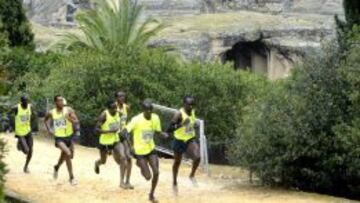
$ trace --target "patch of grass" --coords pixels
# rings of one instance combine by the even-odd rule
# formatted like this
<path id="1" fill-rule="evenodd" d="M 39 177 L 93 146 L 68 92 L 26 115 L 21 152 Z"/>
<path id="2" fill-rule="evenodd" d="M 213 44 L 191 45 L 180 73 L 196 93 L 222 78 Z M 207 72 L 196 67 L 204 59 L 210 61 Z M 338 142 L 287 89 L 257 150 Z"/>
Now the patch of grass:
<path id="1" fill-rule="evenodd" d="M 236 12 L 210 14 L 180 16 L 176 16 L 165 20 L 165 23 L 169 25 L 162 33 L 164 36 L 173 34 L 174 33 L 195 32 L 193 31 L 211 33 L 217 33 L 225 31 L 251 31 L 270 28 L 275 29 L 280 29 L 289 28 L 289 26 L 296 27 L 317 28 L 322 25 L 322 21 L 326 19 L 316 16 L 291 16 L 275 15 L 245 11 L 242 11 L 234 13 Z"/>
<path id="2" fill-rule="evenodd" d="M 39 50 L 46 50 L 48 49 L 62 38 L 62 34 L 63 35 L 68 32 L 81 34 L 80 33 L 79 29 L 75 28 L 65 28 L 49 27 L 43 26 L 34 22 L 32 22 L 32 28 L 33 32 L 35 35 L 35 41 L 36 45 Z"/>
<path id="3" fill-rule="evenodd" d="M 234 12 L 210 14 L 176 16 L 164 18 L 158 17 L 162 21 L 168 26 L 156 36 L 155 39 L 167 38 L 168 39 L 184 39 L 195 38 L 205 34 L 215 37 L 224 32 L 245 32 L 252 33 L 262 29 L 279 30 L 283 30 L 293 28 L 317 29 L 326 26 L 324 22 L 328 21 L 328 17 L 319 15 L 293 15 L 289 16 L 281 15 L 276 15 L 245 11 Z M 41 50 L 45 50 L 62 38 L 60 36 L 66 32 L 80 33 L 79 29 L 75 28 L 67 28 L 45 27 L 32 22 L 33 30 L 35 34 L 35 41 L 37 45 Z"/>

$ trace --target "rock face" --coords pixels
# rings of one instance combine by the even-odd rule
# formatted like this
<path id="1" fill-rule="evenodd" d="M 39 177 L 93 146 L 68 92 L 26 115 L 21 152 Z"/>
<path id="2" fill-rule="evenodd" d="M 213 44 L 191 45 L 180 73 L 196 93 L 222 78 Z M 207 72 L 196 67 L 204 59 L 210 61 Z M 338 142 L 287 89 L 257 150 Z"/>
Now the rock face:
<path id="1" fill-rule="evenodd" d="M 225 2 L 225 6 L 232 9 L 236 10 L 241 9 L 251 10 L 265 12 L 271 12 L 275 13 L 286 12 L 298 12 L 305 13 L 328 14 L 343 14 L 342 5 L 342 0 L 222 0 Z"/>
<path id="2" fill-rule="evenodd" d="M 33 21 L 40 24 L 48 26 L 68 25 L 69 26 L 73 25 L 75 11 L 79 8 L 84 8 L 88 7 L 88 0 L 24 0 L 23 3 L 25 8 L 27 12 L 28 17 Z"/>
<path id="3" fill-rule="evenodd" d="M 187 59 L 199 58 L 204 61 L 210 61 L 219 60 L 223 62 L 233 62 L 236 69 L 249 69 L 254 72 L 264 74 L 273 80 L 287 75 L 296 62 L 300 61 L 302 56 L 308 52 L 319 50 L 322 42 L 333 38 L 335 34 L 333 15 L 337 14 L 342 15 L 342 0 L 217 0 L 138 0 L 145 8 L 144 16 L 154 16 L 161 19 L 169 26 L 155 39 L 150 42 L 150 46 L 172 46 Z M 77 25 L 72 22 L 75 11 L 79 8 L 89 7 L 88 0 L 24 0 L 24 4 L 28 10 L 28 14 L 33 21 L 43 25 Z"/>
<path id="4" fill-rule="evenodd" d="M 207 15 L 187 16 L 168 18 L 166 22 L 171 25 L 162 33 L 160 37 L 152 41 L 152 46 L 172 46 L 177 48 L 180 53 L 187 58 L 199 58 L 204 61 L 210 61 L 219 60 L 223 62 L 233 62 L 236 69 L 249 69 L 255 72 L 264 74 L 273 79 L 281 78 L 287 75 L 295 63 L 299 61 L 304 54 L 319 50 L 321 43 L 334 37 L 334 23 L 333 18 L 323 15 L 301 15 L 297 14 L 277 15 L 244 11 L 238 11 L 231 13 L 223 13 Z"/>

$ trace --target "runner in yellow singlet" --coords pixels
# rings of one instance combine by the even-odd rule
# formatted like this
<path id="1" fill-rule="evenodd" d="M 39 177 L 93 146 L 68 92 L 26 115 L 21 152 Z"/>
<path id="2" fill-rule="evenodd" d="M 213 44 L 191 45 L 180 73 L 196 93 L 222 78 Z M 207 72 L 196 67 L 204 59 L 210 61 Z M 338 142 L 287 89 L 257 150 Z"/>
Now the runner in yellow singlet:
<path id="1" fill-rule="evenodd" d="M 133 151 L 137 160 L 137 166 L 140 168 L 142 176 L 147 180 L 152 180 L 151 189 L 149 195 L 149 200 L 153 202 L 157 202 L 154 195 L 155 189 L 157 185 L 159 176 L 159 164 L 158 157 L 156 153 L 155 148 L 154 136 L 158 136 L 160 135 L 165 138 L 167 138 L 168 134 L 161 131 L 161 125 L 160 120 L 157 114 L 152 113 L 153 107 L 151 100 L 146 99 L 142 104 L 143 112 L 132 118 L 125 129 L 120 133 L 125 139 L 130 140 L 130 133 L 132 133 L 133 143 Z"/>
<path id="2" fill-rule="evenodd" d="M 97 121 L 95 128 L 96 133 L 100 135 L 99 138 L 99 144 L 98 146 L 100 154 L 100 158 L 95 163 L 95 173 L 98 174 L 100 173 L 100 166 L 106 163 L 108 155 L 113 155 L 114 160 L 116 161 L 119 166 L 121 166 L 121 161 L 120 154 L 115 151 L 115 145 L 118 143 L 119 137 L 118 133 L 120 132 L 120 118 L 115 99 L 110 99 L 106 105 L 106 110 L 103 111 Z M 120 187 L 122 182 L 120 180 Z"/>
<path id="3" fill-rule="evenodd" d="M 174 152 L 173 175 L 173 191 L 176 196 L 178 192 L 177 179 L 178 172 L 181 162 L 182 156 L 186 151 L 190 157 L 193 161 L 192 168 L 189 178 L 196 187 L 197 183 L 195 177 L 195 173 L 199 165 L 200 161 L 200 148 L 198 143 L 196 139 L 195 129 L 196 125 L 196 118 L 194 109 L 195 101 L 193 97 L 189 96 L 185 96 L 183 99 L 183 107 L 175 114 L 167 131 L 169 133 L 174 133 L 173 148 Z"/>
<path id="4" fill-rule="evenodd" d="M 114 147 L 114 152 L 115 156 L 114 157 L 120 165 L 120 187 L 124 189 L 131 189 L 135 188 L 130 184 L 130 179 L 132 167 L 132 162 L 131 158 L 130 147 L 131 143 L 126 140 L 121 138 L 122 137 L 117 137 L 117 140 Z M 125 128 L 128 121 L 130 111 L 130 107 L 129 106 L 126 102 L 126 93 L 122 91 L 118 91 L 115 95 L 117 108 L 120 118 L 120 131 L 124 129 Z"/>
<path id="5" fill-rule="evenodd" d="M 73 159 L 74 153 L 74 146 L 72 138 L 74 132 L 73 125 L 79 125 L 79 120 L 73 109 L 67 106 L 65 108 L 63 99 L 59 94 L 54 97 L 55 108 L 49 111 L 46 115 L 44 120 L 46 128 L 49 134 L 55 137 L 55 146 L 60 149 L 61 153 L 58 163 L 54 167 L 54 179 L 57 179 L 58 175 L 58 171 L 64 160 L 66 163 L 69 175 L 69 180 L 71 185 L 76 185 L 77 183 L 74 177 L 73 172 L 72 163 L 71 159 Z M 51 121 L 51 125 L 49 122 L 47 121 Z M 52 127 L 51 129 L 50 124 Z"/>
<path id="6" fill-rule="evenodd" d="M 23 168 L 24 173 L 29 173 L 28 166 L 32 157 L 33 149 L 33 141 L 32 134 L 35 134 L 35 131 L 37 131 L 37 119 L 36 114 L 32 106 L 28 101 L 28 99 L 25 95 L 20 98 L 20 103 L 11 109 L 11 113 L 12 121 L 11 123 L 15 132 L 15 136 L 18 140 L 17 145 L 18 150 L 21 150 L 26 156 L 26 160 L 25 164 Z"/>

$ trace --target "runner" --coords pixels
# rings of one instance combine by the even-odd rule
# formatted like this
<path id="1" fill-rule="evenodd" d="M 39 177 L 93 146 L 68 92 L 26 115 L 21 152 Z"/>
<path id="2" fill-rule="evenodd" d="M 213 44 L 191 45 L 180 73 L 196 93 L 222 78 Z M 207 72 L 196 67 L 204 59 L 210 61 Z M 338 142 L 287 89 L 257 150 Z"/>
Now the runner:
<path id="1" fill-rule="evenodd" d="M 150 192 L 149 196 L 149 200 L 153 202 L 157 202 L 154 196 L 154 192 L 157 185 L 159 174 L 159 166 L 158 157 L 155 150 L 155 145 L 153 137 L 155 133 L 155 135 L 160 135 L 166 138 L 168 137 L 167 133 L 161 132 L 161 126 L 159 116 L 152 112 L 153 106 L 151 101 L 147 99 L 142 103 L 143 111 L 144 112 L 132 118 L 130 122 L 127 126 L 122 132 L 124 139 L 130 140 L 130 136 L 129 133 L 132 133 L 133 139 L 133 143 L 134 153 L 137 160 L 137 166 L 140 168 L 142 176 L 147 180 L 152 179 L 152 183 Z M 149 165 L 151 169 L 150 173 Z"/>
<path id="2" fill-rule="evenodd" d="M 120 129 L 120 118 L 119 113 L 117 110 L 117 105 L 115 100 L 111 99 L 106 103 L 107 109 L 103 111 L 97 121 L 95 129 L 96 133 L 100 134 L 99 143 L 100 159 L 96 161 L 94 169 L 96 174 L 100 174 L 100 165 L 105 164 L 107 159 L 107 156 L 113 154 L 113 157 L 119 166 L 121 166 L 121 159 L 120 154 L 115 152 L 114 148 L 117 142 L 118 138 L 118 133 Z M 122 181 L 120 184 L 121 185 Z"/>
<path id="3" fill-rule="evenodd" d="M 23 152 L 26 156 L 26 161 L 22 171 L 25 173 L 29 173 L 28 166 L 32 157 L 33 149 L 33 140 L 32 136 L 37 130 L 37 122 L 36 115 L 32 106 L 28 101 L 28 99 L 25 95 L 20 98 L 20 103 L 11 109 L 11 120 L 12 128 L 15 129 L 15 136 L 18 140 L 17 145 L 17 149 Z"/>
<path id="4" fill-rule="evenodd" d="M 53 176 L 56 180 L 58 176 L 58 171 L 64 160 L 66 163 L 69 175 L 69 181 L 71 185 L 76 185 L 77 183 L 75 179 L 73 174 L 72 163 L 71 159 L 73 159 L 74 155 L 74 146 L 72 138 L 74 132 L 73 125 L 79 125 L 79 121 L 73 109 L 67 106 L 65 108 L 63 99 L 59 94 L 54 97 L 55 108 L 50 111 L 46 114 L 44 122 L 47 130 L 49 134 L 55 136 L 55 146 L 60 149 L 61 153 L 58 163 L 54 167 L 54 172 Z M 51 121 L 53 129 L 52 131 L 48 123 L 49 119 Z"/>
<path id="5" fill-rule="evenodd" d="M 131 143 L 126 140 L 122 139 L 121 137 L 117 136 L 116 144 L 115 145 L 114 150 L 114 154 L 117 154 L 114 157 L 119 164 L 120 162 L 120 187 L 124 189 L 134 189 L 134 188 L 130 183 L 130 179 L 132 167 L 132 162 L 131 158 L 130 147 Z M 125 103 L 126 99 L 126 93 L 122 91 L 120 91 L 115 94 L 117 107 L 117 111 L 119 112 L 120 120 L 120 131 L 124 129 L 126 126 L 130 109 L 128 105 Z M 124 181 L 124 178 L 126 174 L 126 181 Z"/>
<path id="6" fill-rule="evenodd" d="M 193 161 L 192 168 L 190 175 L 190 179 L 195 187 L 197 184 L 195 177 L 195 173 L 199 165 L 200 161 L 200 148 L 198 143 L 196 140 L 196 136 L 194 128 L 196 127 L 196 119 L 195 112 L 193 108 L 194 104 L 194 98 L 190 96 L 185 96 L 183 99 L 183 107 L 175 114 L 167 131 L 169 133 L 174 133 L 173 148 L 174 152 L 173 175 L 173 191 L 176 196 L 178 192 L 177 181 L 178 172 L 181 162 L 183 153 L 187 152 L 190 157 Z"/>

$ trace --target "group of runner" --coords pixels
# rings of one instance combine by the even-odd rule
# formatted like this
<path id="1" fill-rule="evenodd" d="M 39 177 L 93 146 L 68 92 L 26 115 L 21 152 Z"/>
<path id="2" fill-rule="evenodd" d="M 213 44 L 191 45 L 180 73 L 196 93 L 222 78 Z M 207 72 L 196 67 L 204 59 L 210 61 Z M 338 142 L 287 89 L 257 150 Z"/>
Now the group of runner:
<path id="1" fill-rule="evenodd" d="M 194 98 L 186 95 L 183 99 L 183 106 L 174 116 L 166 130 L 162 132 L 160 119 L 157 114 L 153 113 L 153 105 L 150 99 L 145 99 L 142 103 L 142 112 L 135 116 L 129 119 L 130 111 L 130 107 L 126 103 L 126 92 L 120 91 L 115 94 L 115 98 L 112 98 L 107 101 L 105 110 L 101 114 L 97 120 L 95 127 L 95 132 L 99 137 L 99 146 L 100 158 L 94 162 L 94 173 L 100 174 L 100 166 L 106 163 L 108 156 L 112 155 L 120 169 L 120 187 L 124 189 L 134 189 L 134 187 L 130 182 L 132 166 L 132 157 L 136 159 L 136 164 L 140 169 L 142 175 L 147 181 L 151 180 L 151 189 L 149 195 L 149 201 L 156 201 L 154 195 L 159 177 L 159 162 L 155 147 L 154 136 L 160 136 L 166 139 L 173 135 L 173 141 L 172 146 L 174 151 L 173 176 L 173 191 L 176 196 L 178 192 L 177 177 L 183 154 L 187 152 L 189 156 L 193 161 L 192 169 L 189 177 L 193 184 L 196 185 L 195 173 L 200 163 L 200 150 L 199 145 L 196 139 L 195 130 L 197 124 L 194 109 Z M 59 168 L 65 162 L 68 169 L 70 185 L 77 185 L 72 168 L 72 160 L 74 156 L 74 138 L 75 134 L 79 134 L 80 127 L 80 122 L 74 110 L 69 106 L 65 105 L 65 99 L 60 95 L 54 96 L 54 103 L 55 107 L 46 114 L 44 120 L 47 132 L 55 138 L 55 145 L 61 153 L 58 161 L 54 168 L 53 178 L 57 180 Z M 13 125 L 15 132 L 15 137 L 18 138 L 17 148 L 23 152 L 26 156 L 26 161 L 23 170 L 25 173 L 29 173 L 29 164 L 32 157 L 33 147 L 33 140 L 32 136 L 37 129 L 37 118 L 33 108 L 25 95 L 20 98 L 20 103 L 11 110 Z"/>

